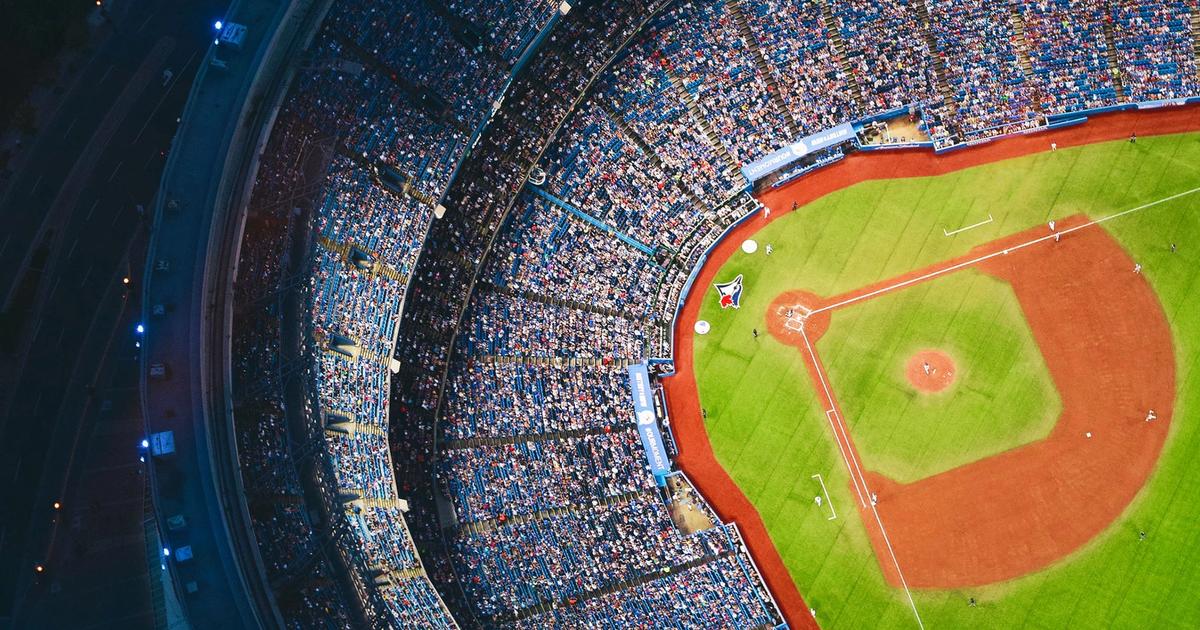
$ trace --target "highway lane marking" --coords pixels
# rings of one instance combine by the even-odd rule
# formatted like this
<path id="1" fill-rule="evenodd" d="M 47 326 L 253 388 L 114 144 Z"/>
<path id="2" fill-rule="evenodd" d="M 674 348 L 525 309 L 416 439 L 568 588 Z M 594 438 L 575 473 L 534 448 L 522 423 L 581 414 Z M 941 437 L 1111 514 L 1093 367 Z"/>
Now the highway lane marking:
<path id="1" fill-rule="evenodd" d="M 29 195 L 31 197 L 35 195 L 37 189 L 40 185 L 45 174 L 39 176 L 30 190 Z"/>
<path id="2" fill-rule="evenodd" d="M 12 237 L 11 233 L 6 236 L 2 245 L 0 245 L 0 254 L 1 256 L 6 249 Z"/>
<path id="3" fill-rule="evenodd" d="M 193 52 L 180 71 L 174 75 L 166 89 L 148 116 L 136 135 L 131 144 L 136 144 L 156 114 L 163 103 L 194 61 L 198 53 L 198 50 Z"/>
<path id="4" fill-rule="evenodd" d="M 115 68 L 115 64 L 110 64 L 108 67 L 99 79 L 98 83 L 104 83 L 105 80 L 113 70 Z"/>
<path id="5" fill-rule="evenodd" d="M 117 166 L 114 169 L 112 173 L 109 177 L 107 181 L 112 182 L 115 177 L 123 164 L 123 160 L 118 162 Z"/>
<path id="6" fill-rule="evenodd" d="M 63 136 L 64 138 L 68 137 L 71 131 L 77 122 L 78 120 L 78 115 L 71 120 L 71 121 L 64 132 Z"/>
<path id="7" fill-rule="evenodd" d="M 94 211 L 100 200 L 97 198 L 90 207 L 88 212 L 85 218 L 85 223 L 91 220 Z"/>
<path id="8" fill-rule="evenodd" d="M 68 261 L 72 258 L 79 241 L 78 236 L 73 242 L 68 252 L 66 257 Z"/>

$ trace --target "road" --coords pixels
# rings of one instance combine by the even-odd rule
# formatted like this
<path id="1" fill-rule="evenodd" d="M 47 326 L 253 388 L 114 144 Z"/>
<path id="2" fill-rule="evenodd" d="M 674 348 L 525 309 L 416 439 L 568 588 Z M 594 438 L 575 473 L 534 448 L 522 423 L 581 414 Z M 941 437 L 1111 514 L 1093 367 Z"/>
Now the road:
<path id="1" fill-rule="evenodd" d="M 173 134 L 194 74 L 213 35 L 210 24 L 224 13 L 226 1 L 117 0 L 110 4 L 111 28 L 30 148 L 30 154 L 6 190 L 0 192 L 0 343 L 0 555 L 0 627 L 149 627 L 146 553 L 142 536 L 143 489 L 137 451 L 142 429 L 137 392 L 137 295 L 148 225 L 137 207 L 150 207 Z"/>

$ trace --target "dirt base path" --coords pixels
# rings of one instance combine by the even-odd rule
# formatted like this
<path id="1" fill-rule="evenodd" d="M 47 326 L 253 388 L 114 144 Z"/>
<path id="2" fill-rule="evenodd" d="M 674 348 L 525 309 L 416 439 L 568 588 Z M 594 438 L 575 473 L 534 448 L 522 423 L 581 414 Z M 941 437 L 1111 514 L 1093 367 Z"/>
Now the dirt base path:
<path id="1" fill-rule="evenodd" d="M 738 227 L 713 249 L 694 281 L 695 290 L 688 294 L 675 324 L 675 376 L 665 380 L 674 434 L 681 451 L 677 461 L 722 519 L 738 523 L 754 559 L 792 629 L 817 627 L 755 508 L 716 460 L 700 414 L 694 369 L 694 339 L 692 328 L 715 275 L 743 241 L 759 230 L 766 221 L 753 220 Z M 1134 132 L 1141 136 L 1188 132 L 1200 129 L 1200 106 L 1141 111 L 1096 116 L 1083 125 L 996 141 L 986 145 L 938 156 L 927 151 L 905 150 L 853 155 L 759 198 L 772 209 L 770 221 L 790 213 L 793 204 L 801 206 L 830 193 L 862 181 L 900 177 L 929 176 L 1048 150 L 1051 141 L 1063 148 L 1125 138 Z"/>
<path id="2" fill-rule="evenodd" d="M 909 588 L 955 588 L 993 583 L 1033 573 L 1070 554 L 1109 526 L 1135 497 L 1153 470 L 1168 433 L 1175 396 L 1175 361 L 1169 325 L 1156 295 L 1119 244 L 1104 229 L 1092 226 L 1020 249 L 1015 246 L 1046 236 L 1046 228 L 1037 228 L 973 250 L 964 259 L 994 256 L 971 266 L 1011 284 L 1062 400 L 1063 412 L 1048 438 L 905 485 L 870 470 L 858 456 L 843 421 L 834 432 L 857 475 L 851 489 L 878 498 L 877 506 L 859 505 L 882 569 L 891 584 L 901 587 L 900 570 Z M 881 283 L 888 287 L 944 269 L 965 269 L 960 258 Z M 807 345 L 801 347 L 819 394 L 827 383 L 819 358 Z M 850 307 L 854 298 L 879 293 L 874 285 L 836 299 Z M 841 415 L 836 392 L 825 392 L 826 404 Z M 1087 222 L 1079 216 L 1060 222 L 1066 230 Z M 796 345 L 794 337 L 780 340 Z"/>

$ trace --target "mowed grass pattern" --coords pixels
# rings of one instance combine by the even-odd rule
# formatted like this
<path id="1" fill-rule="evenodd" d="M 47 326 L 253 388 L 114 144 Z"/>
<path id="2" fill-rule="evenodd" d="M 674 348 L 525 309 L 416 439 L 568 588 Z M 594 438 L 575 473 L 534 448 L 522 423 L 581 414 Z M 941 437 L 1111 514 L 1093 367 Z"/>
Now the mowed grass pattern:
<path id="1" fill-rule="evenodd" d="M 744 273 L 746 287 L 741 309 L 721 311 L 713 298 L 703 305 L 700 316 L 714 325 L 709 335 L 697 338 L 695 359 L 701 405 L 708 411 L 707 429 L 719 460 L 756 505 L 791 574 L 824 628 L 915 628 L 914 616 L 903 593 L 886 585 L 854 504 L 848 476 L 798 352 L 763 335 L 755 341 L 751 329 L 765 330 L 764 309 L 780 291 L 802 287 L 824 295 L 836 294 L 965 253 L 972 247 L 1041 223 L 1082 212 L 1097 218 L 1200 187 L 1200 134 L 1183 134 L 1065 149 L 965 170 L 945 176 L 866 182 L 823 198 L 763 228 L 755 239 L 775 246 L 773 256 L 734 254 L 717 278 L 722 281 Z M 1128 510 L 1108 530 L 1072 556 L 1039 573 L 996 585 L 971 590 L 914 592 L 917 607 L 929 628 L 1190 628 L 1200 624 L 1200 491 L 1200 467 L 1191 464 L 1200 454 L 1200 372 L 1192 368 L 1200 361 L 1200 197 L 1197 193 L 1107 223 L 1106 227 L 1141 264 L 1164 304 L 1176 341 L 1179 393 L 1172 430 L 1156 472 Z M 840 514 L 836 521 L 813 502 L 821 487 L 811 475 L 822 474 Z M 837 394 L 843 402 L 870 397 L 870 381 L 840 385 Z M 889 427 L 863 424 L 854 428 L 857 441 L 884 442 Z M 852 334 L 839 344 L 831 337 L 820 346 L 824 356 L 851 352 Z M 942 231 L 986 219 L 990 213 L 995 222 L 949 238 Z M 905 445 L 914 461 L 930 446 L 918 440 Z M 973 457 L 977 446 L 964 439 L 959 457 Z M 909 325 L 902 312 L 895 317 L 897 331 Z M 979 607 L 967 607 L 967 597 L 976 597 Z M 1138 530 L 1149 533 L 1146 541 L 1138 542 Z M 1167 247 L 1173 241 L 1180 247 L 1173 255 Z M 712 287 L 695 287 L 714 296 Z M 948 329 L 959 320 L 945 319 Z"/>
<path id="2" fill-rule="evenodd" d="M 886 293 L 833 313 L 831 327 L 817 345 L 833 390 L 843 394 L 838 401 L 866 466 L 904 484 L 1046 437 L 1061 412 L 1061 403 L 1044 361 L 1009 284 L 970 268 L 901 290 Z M 926 347 L 946 352 L 955 360 L 955 382 L 946 390 L 930 394 L 917 393 L 904 373 L 909 357 Z"/>

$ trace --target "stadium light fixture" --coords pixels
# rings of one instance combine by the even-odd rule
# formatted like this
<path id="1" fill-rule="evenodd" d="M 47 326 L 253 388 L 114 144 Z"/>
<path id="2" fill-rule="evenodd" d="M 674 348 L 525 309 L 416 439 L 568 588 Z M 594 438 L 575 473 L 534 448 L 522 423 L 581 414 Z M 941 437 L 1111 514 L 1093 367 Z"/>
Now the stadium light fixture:
<path id="1" fill-rule="evenodd" d="M 37 573 L 41 573 L 45 571 L 43 565 L 37 564 L 39 565 L 35 565 L 35 570 Z"/>
<path id="2" fill-rule="evenodd" d="M 214 29 L 218 31 L 220 31 L 223 27 L 223 23 L 221 20 L 217 20 L 214 24 Z"/>
<path id="3" fill-rule="evenodd" d="M 148 439 L 143 439 L 140 444 L 143 449 L 147 448 L 149 447 L 149 443 Z"/>
<path id="4" fill-rule="evenodd" d="M 144 325 L 140 323 L 136 325 L 136 331 L 139 335 L 140 334 L 144 333 Z"/>
<path id="5" fill-rule="evenodd" d="M 170 555 L 170 549 L 166 547 L 165 546 L 162 550 L 164 558 L 165 557 L 169 557 Z"/>

